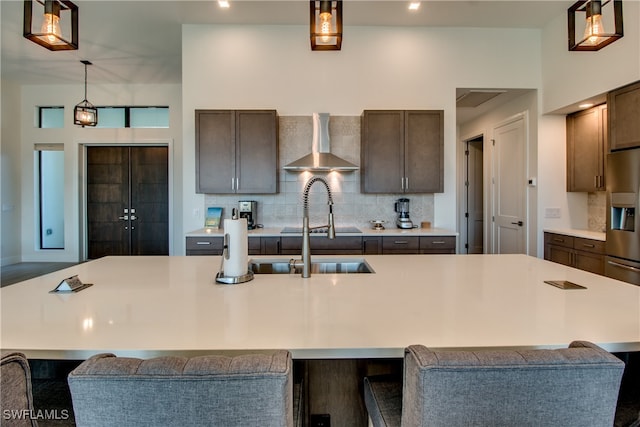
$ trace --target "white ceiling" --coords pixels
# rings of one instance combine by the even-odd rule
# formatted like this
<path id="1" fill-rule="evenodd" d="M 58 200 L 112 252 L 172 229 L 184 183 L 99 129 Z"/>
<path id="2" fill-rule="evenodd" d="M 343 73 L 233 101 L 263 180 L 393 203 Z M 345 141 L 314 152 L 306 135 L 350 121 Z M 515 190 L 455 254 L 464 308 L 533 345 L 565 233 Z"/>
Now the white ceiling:
<path id="1" fill-rule="evenodd" d="M 230 9 L 220 9 L 214 0 L 187 1 L 183 0 L 164 1 L 144 0 L 139 1 L 79 0 L 73 2 L 79 7 L 79 50 L 51 52 L 22 37 L 22 20 L 23 2 L 19 0 L 1 0 L 1 65 L 2 78 L 25 84 L 38 84 L 77 83 L 83 81 L 84 69 L 79 60 L 86 59 L 94 63 L 89 69 L 89 81 L 95 83 L 181 83 L 181 24 L 220 24 L 309 25 L 309 2 L 304 0 L 274 1 L 230 0 Z M 349 26 L 432 26 L 541 28 L 551 20 L 564 13 L 574 1 L 528 0 L 510 0 L 489 1 L 471 0 L 423 1 L 418 13 L 408 12 L 408 0 L 385 1 L 345 0 L 344 5 L 344 42 L 348 43 Z"/>

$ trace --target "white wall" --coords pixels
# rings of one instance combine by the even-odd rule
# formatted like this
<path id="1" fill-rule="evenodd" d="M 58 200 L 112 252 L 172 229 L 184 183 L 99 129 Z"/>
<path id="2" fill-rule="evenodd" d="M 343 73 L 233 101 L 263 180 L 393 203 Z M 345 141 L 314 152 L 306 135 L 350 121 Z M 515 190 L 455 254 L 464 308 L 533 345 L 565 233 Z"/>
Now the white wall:
<path id="1" fill-rule="evenodd" d="M 21 218 L 20 172 L 21 166 L 19 161 L 20 155 L 20 127 L 15 124 L 20 122 L 20 109 L 14 106 L 20 105 L 20 87 L 4 80 L 1 82 L 2 88 L 2 102 L 0 119 L 1 123 L 1 162 L 0 166 L 1 176 L 1 245 L 0 254 L 2 266 L 18 262 L 21 258 L 21 244 L 20 240 Z"/>
<path id="2" fill-rule="evenodd" d="M 276 108 L 280 115 L 310 115 L 314 112 L 328 112 L 334 115 L 359 116 L 364 109 L 444 109 L 445 116 L 445 193 L 435 195 L 434 226 L 456 229 L 456 161 L 455 88 L 460 87 L 538 88 L 541 84 L 539 30 L 381 27 L 345 27 L 342 51 L 335 52 L 314 52 L 310 50 L 307 26 L 221 26 L 187 25 L 183 28 L 183 109 L 184 171 L 192 170 L 194 163 L 194 110 L 200 108 Z M 184 182 L 184 227 L 186 232 L 202 227 L 202 219 L 193 215 L 194 210 L 204 211 L 204 196 L 195 194 L 195 176 L 186 172 Z"/>
<path id="3" fill-rule="evenodd" d="M 537 147 L 538 137 L 538 96 L 537 91 L 533 90 L 513 100 L 497 107 L 491 111 L 460 126 L 458 142 L 458 165 L 463 161 L 464 141 L 480 135 L 484 136 L 485 148 L 493 138 L 493 131 L 496 126 L 507 119 L 521 113 L 525 113 L 528 118 L 527 129 L 527 146 L 526 150 L 527 164 L 526 176 L 533 177 L 539 176 Z M 523 182 L 527 199 L 526 205 L 528 222 L 527 253 L 533 255 L 537 255 L 538 242 L 537 235 L 537 200 L 540 187 L 530 187 Z M 485 200 L 485 211 L 486 213 L 490 199 Z M 489 155 L 490 149 L 485 149 L 485 157 Z M 485 191 L 486 197 L 490 192 Z M 458 192 L 462 192 L 461 185 Z M 490 165 L 485 163 L 487 167 Z"/>
<path id="4" fill-rule="evenodd" d="M 623 1 L 624 36 L 610 45 L 596 52 L 568 52 L 567 39 L 567 26 L 566 15 L 560 16 L 548 25 L 542 33 L 543 112 L 548 113 L 599 94 L 603 94 L 611 90 L 640 79 L 640 0 Z M 604 7 L 610 8 L 612 4 Z"/>
<path id="5" fill-rule="evenodd" d="M 177 241 L 182 246 L 181 211 L 178 207 L 181 203 L 182 176 L 181 111 L 180 85 L 89 85 L 88 99 L 98 106 L 137 105 L 169 105 L 170 115 L 170 129 L 117 129 L 83 128 L 73 124 L 73 107 L 83 98 L 83 85 L 22 86 L 20 119 L 21 129 L 20 155 L 21 227 L 21 261 L 60 261 L 71 262 L 82 259 L 82 201 L 81 197 L 83 174 L 81 150 L 82 144 L 153 143 L 168 143 L 170 152 L 170 167 L 173 172 L 169 191 L 172 202 L 170 209 L 170 245 Z M 64 182 L 65 194 L 65 248 L 61 250 L 40 250 L 39 245 L 36 183 L 33 156 L 34 146 L 38 143 L 64 143 L 65 160 Z M 36 127 L 36 111 L 38 106 L 65 106 L 64 129 L 40 129 Z"/>

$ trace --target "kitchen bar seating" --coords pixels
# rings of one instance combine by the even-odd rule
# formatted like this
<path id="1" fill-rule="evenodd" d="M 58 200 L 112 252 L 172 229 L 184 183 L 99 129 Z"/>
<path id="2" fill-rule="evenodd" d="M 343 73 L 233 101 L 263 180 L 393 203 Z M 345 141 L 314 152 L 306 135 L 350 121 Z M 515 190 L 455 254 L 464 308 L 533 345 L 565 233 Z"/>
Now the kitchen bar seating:
<path id="1" fill-rule="evenodd" d="M 16 427 L 37 427 L 38 423 L 32 415 L 34 411 L 30 366 L 26 357 L 22 353 L 16 352 L 8 352 L 2 354 L 0 365 L 0 377 L 1 381 L 0 390 L 1 394 L 0 401 L 0 408 L 4 422 L 0 422 L 3 425 L 8 425 Z"/>
<path id="2" fill-rule="evenodd" d="M 119 357 L 106 353 L 95 355 L 85 361 L 69 374 L 68 379 L 77 426 L 138 426 L 142 425 L 169 426 L 249 426 L 251 425 L 293 427 L 293 406 L 292 363 L 291 354 L 283 349 L 267 354 L 248 354 L 231 357 L 209 355 L 189 358 L 172 356 L 146 359 Z"/>
<path id="3" fill-rule="evenodd" d="M 421 345 L 410 346 L 405 351 L 403 380 L 394 382 L 383 376 L 365 378 L 365 402 L 372 426 L 444 426 L 463 425 L 486 426 L 612 426 L 624 365 L 622 361 L 594 344 L 583 341 L 573 341 L 568 349 L 548 350 L 528 350 L 432 351 Z"/>

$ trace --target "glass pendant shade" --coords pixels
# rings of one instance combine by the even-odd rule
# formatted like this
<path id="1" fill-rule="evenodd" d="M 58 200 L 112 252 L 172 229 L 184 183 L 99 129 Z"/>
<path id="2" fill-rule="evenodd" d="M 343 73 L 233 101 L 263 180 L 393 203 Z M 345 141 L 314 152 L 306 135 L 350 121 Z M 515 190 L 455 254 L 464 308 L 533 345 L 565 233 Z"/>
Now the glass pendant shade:
<path id="1" fill-rule="evenodd" d="M 622 7 L 622 0 L 582 0 L 575 3 L 568 11 L 569 51 L 596 51 L 610 44 L 623 36 Z M 581 32 L 582 39 L 576 42 L 576 32 L 578 32 L 576 20 L 580 21 L 577 17 L 584 12 L 584 31 Z M 605 18 L 609 18 L 610 24 L 614 29 L 614 33 L 606 33 L 604 22 Z"/>
<path id="2" fill-rule="evenodd" d="M 325 0 L 317 1 L 312 0 L 310 3 L 310 32 L 311 46 L 312 50 L 341 50 L 342 36 L 342 1 L 329 1 Z"/>
<path id="3" fill-rule="evenodd" d="M 70 1 L 64 0 L 24 0 L 24 7 L 23 36 L 37 44 L 53 51 L 62 50 L 78 50 L 78 7 Z M 64 34 L 71 35 L 70 41 Z M 34 22 L 42 18 L 42 21 Z"/>
<path id="4" fill-rule="evenodd" d="M 74 124 L 84 126 L 96 126 L 98 121 L 98 116 L 97 109 L 89 102 L 85 99 L 74 107 Z"/>
<path id="5" fill-rule="evenodd" d="M 85 67 L 84 94 L 84 99 L 74 107 L 74 124 L 83 126 L 96 126 L 98 122 L 98 112 L 96 107 L 87 100 L 87 66 L 92 64 L 90 61 L 84 60 L 82 62 Z"/>

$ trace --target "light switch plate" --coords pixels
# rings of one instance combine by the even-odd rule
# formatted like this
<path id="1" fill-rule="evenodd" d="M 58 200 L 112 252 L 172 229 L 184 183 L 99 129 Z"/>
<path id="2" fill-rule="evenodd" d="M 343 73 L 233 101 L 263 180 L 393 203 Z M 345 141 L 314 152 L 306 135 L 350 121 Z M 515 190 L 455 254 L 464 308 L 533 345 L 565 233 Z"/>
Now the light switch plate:
<path id="1" fill-rule="evenodd" d="M 561 209 L 559 208 L 545 208 L 545 218 L 561 218 Z"/>

